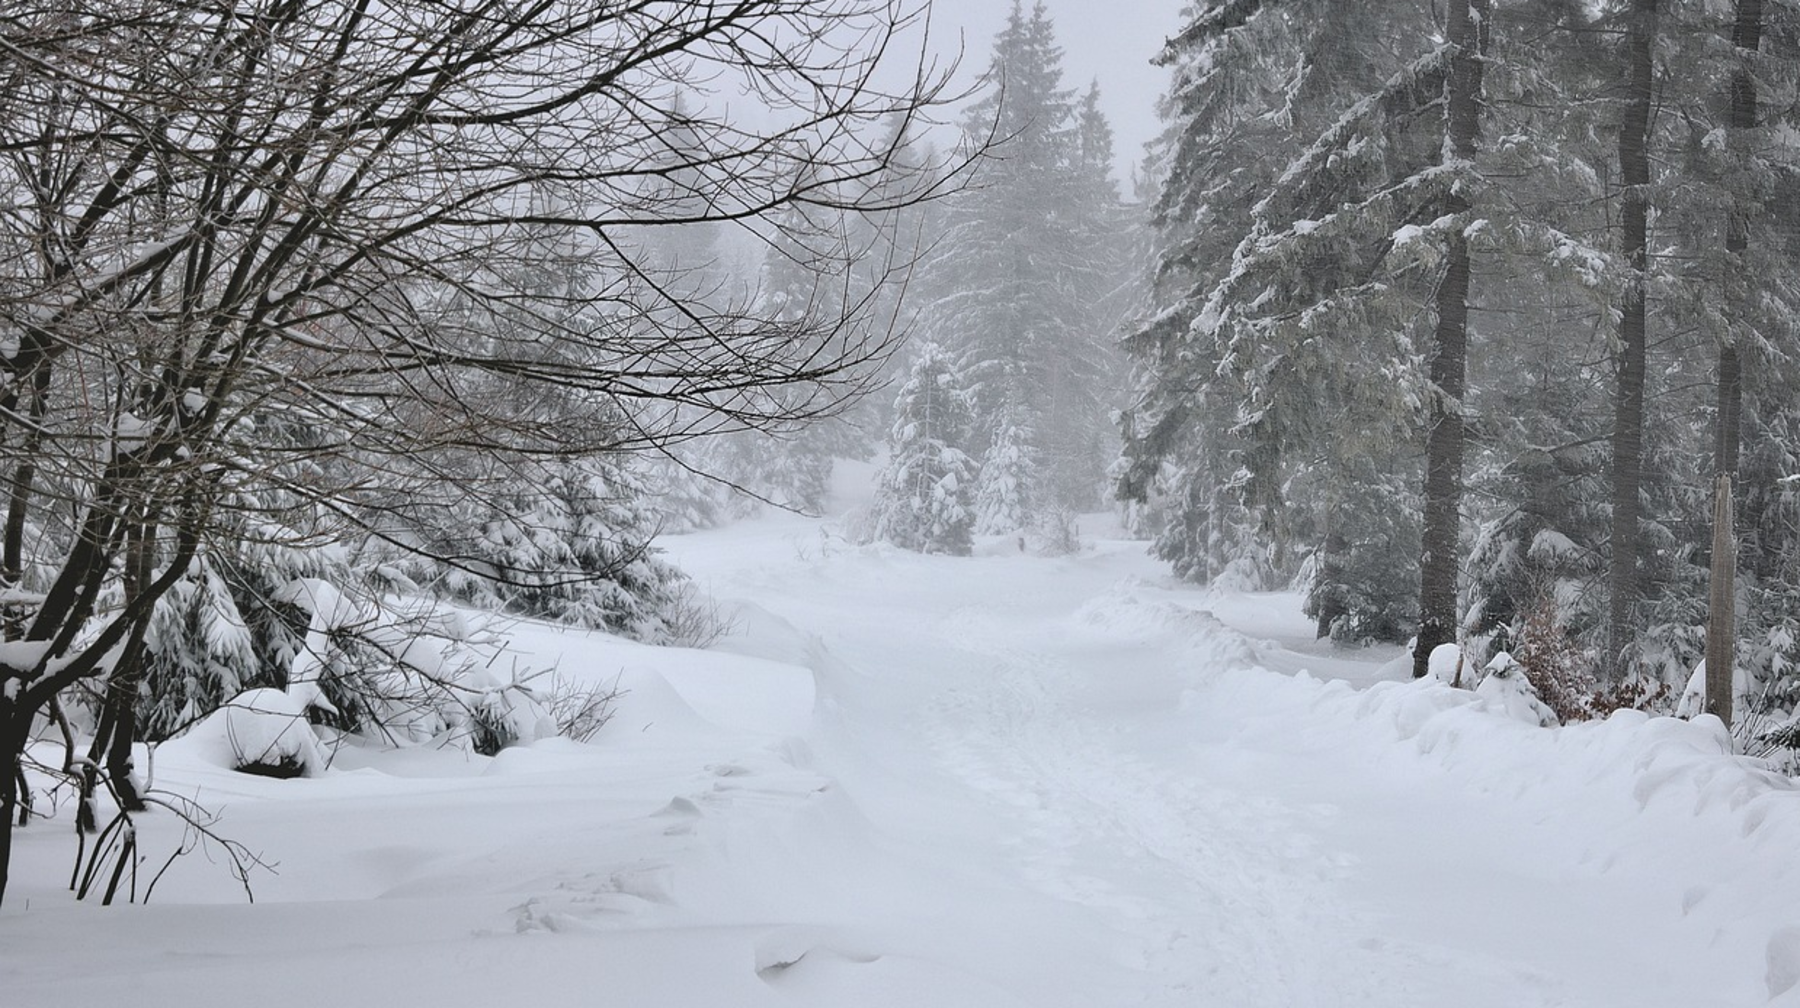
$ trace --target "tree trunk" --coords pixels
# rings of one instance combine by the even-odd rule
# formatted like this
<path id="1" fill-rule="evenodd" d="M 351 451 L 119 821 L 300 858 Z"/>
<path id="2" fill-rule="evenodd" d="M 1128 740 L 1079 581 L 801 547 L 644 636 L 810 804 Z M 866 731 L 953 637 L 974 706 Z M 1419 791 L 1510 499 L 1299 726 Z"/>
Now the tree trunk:
<path id="1" fill-rule="evenodd" d="M 1635 614 L 1639 597 L 1640 505 L 1646 364 L 1646 288 L 1650 168 L 1649 141 L 1655 39 L 1657 30 L 1657 0 L 1634 0 L 1627 31 L 1627 95 L 1619 138 L 1619 159 L 1624 190 L 1622 201 L 1622 248 L 1633 272 L 1623 293 L 1612 440 L 1611 521 L 1607 642 L 1602 664 L 1604 675 L 1616 680 L 1628 672 L 1627 652 L 1636 631 Z"/>
<path id="2" fill-rule="evenodd" d="M 24 579 L 24 533 L 33 495 L 38 458 L 43 438 L 43 422 L 46 415 L 52 365 L 45 359 L 19 383 L 28 390 L 29 400 L 24 409 L 30 422 L 23 424 L 14 467 L 8 482 L 4 523 L 0 531 L 0 589 L 21 587 Z M 27 620 L 25 606 L 0 607 L 0 640 L 16 640 L 23 636 Z M 17 408 L 19 395 L 8 395 L 0 409 L 10 413 Z"/>
<path id="3" fill-rule="evenodd" d="M 1735 560 L 1733 520 L 1732 481 L 1728 475 L 1720 474 L 1715 483 L 1713 551 L 1709 587 L 1709 610 L 1707 634 L 1704 710 L 1719 717 L 1727 725 L 1731 724 L 1735 657 Z"/>
<path id="4" fill-rule="evenodd" d="M 1465 391 L 1470 260 L 1466 238 L 1458 231 L 1447 239 L 1446 272 L 1436 294 L 1437 321 L 1430 361 L 1430 379 L 1434 387 L 1427 440 L 1423 546 L 1420 568 L 1420 625 L 1414 653 L 1414 677 L 1425 676 L 1433 647 L 1455 640 L 1463 461 L 1465 434 L 1462 404 Z M 1446 160 L 1468 162 L 1474 158 L 1479 133 L 1483 42 L 1488 28 L 1488 0 L 1450 0 L 1447 23 L 1448 40 L 1454 47 L 1446 96 Z M 1466 195 L 1454 190 L 1446 202 L 1445 213 L 1460 214 L 1470 209 Z"/>
<path id="5" fill-rule="evenodd" d="M 137 734 L 137 699 L 148 673 L 145 650 L 146 633 L 154 612 L 151 608 L 135 621 L 107 683 L 105 703 L 112 730 L 109 736 L 95 738 L 92 762 L 99 765 L 103 760 L 114 797 L 123 811 L 135 813 L 145 811 L 147 807 L 139 790 L 132 753 Z M 156 528 L 154 524 L 133 522 L 127 533 L 125 595 L 128 603 L 150 589 L 154 567 Z"/>
<path id="6" fill-rule="evenodd" d="M 1760 48 L 1763 0 L 1738 0 L 1732 38 L 1740 63 L 1734 70 L 1730 87 L 1728 121 L 1733 141 L 1741 141 L 1743 131 L 1753 128 L 1757 122 L 1757 101 L 1755 79 L 1748 62 L 1749 56 Z M 1739 455 L 1742 388 L 1739 354 L 1735 336 L 1728 332 L 1721 345 L 1718 364 L 1718 394 L 1715 439 L 1715 473 L 1735 477 Z M 1742 256 L 1749 246 L 1749 213 L 1741 193 L 1728 221 L 1726 238 L 1727 266 L 1741 279 Z"/>
<path id="7" fill-rule="evenodd" d="M 16 789 L 15 783 L 19 778 L 23 760 L 23 751 L 27 741 L 31 717 L 20 709 L 16 702 L 0 693 L 0 780 L 6 784 L 0 788 L 0 907 L 4 905 L 9 878 L 10 852 L 13 834 L 22 797 Z"/>
<path id="8" fill-rule="evenodd" d="M 1349 611 L 1343 584 L 1344 574 L 1344 560 L 1349 548 L 1346 538 L 1334 525 L 1326 535 L 1320 555 L 1320 562 L 1314 593 L 1314 603 L 1317 638 L 1324 639 L 1331 635 L 1333 624 Z"/>
<path id="9" fill-rule="evenodd" d="M 1731 523 L 1732 501 L 1715 502 L 1712 569 L 1707 636 L 1706 709 L 1729 723 L 1731 712 L 1731 677 L 1735 662 L 1734 583 L 1736 542 Z M 1735 481 L 1741 442 L 1742 375 L 1736 333 L 1727 331 L 1720 345 L 1717 367 L 1717 393 L 1714 447 L 1714 472 L 1720 492 L 1730 494 Z M 1757 124 L 1757 95 L 1749 57 L 1759 49 L 1763 27 L 1762 0 L 1738 0 L 1732 38 L 1740 59 L 1731 79 L 1728 120 L 1733 143 L 1740 143 L 1744 132 Z M 1749 213 L 1739 194 L 1726 225 L 1727 268 L 1738 275 L 1729 283 L 1744 283 L 1742 259 L 1749 246 Z"/>
<path id="10" fill-rule="evenodd" d="M 12 743 L 13 703 L 0 698 L 0 775 L 4 775 L 6 786 L 0 788 L 0 907 L 5 906 L 5 897 L 9 879 L 10 853 L 16 811 L 19 799 L 14 784 L 20 768 L 21 747 Z"/>

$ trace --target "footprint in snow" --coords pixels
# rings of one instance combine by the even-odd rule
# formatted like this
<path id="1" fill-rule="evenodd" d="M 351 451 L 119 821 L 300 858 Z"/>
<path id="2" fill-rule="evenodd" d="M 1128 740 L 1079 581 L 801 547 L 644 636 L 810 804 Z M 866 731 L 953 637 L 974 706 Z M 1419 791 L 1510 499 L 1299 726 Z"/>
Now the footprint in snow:
<path id="1" fill-rule="evenodd" d="M 647 863 L 607 873 L 591 873 L 557 882 L 551 892 L 530 898 L 511 909 L 515 933 L 564 933 L 595 930 L 616 924 L 623 919 L 639 918 L 674 904 L 668 866 L 660 863 Z"/>

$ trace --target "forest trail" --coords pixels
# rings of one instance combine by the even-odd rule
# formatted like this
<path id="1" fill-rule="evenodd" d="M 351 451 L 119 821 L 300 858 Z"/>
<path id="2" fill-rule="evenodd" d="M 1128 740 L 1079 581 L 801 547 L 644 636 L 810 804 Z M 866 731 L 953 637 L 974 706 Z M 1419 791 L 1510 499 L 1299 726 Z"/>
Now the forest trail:
<path id="1" fill-rule="evenodd" d="M 707 569 L 715 591 L 742 595 L 814 638 L 822 707 L 833 714 L 817 738 L 816 768 L 847 783 L 861 810 L 899 843 L 938 850 L 956 833 L 963 863 L 987 861 L 1080 918 L 1102 963 L 1038 962 L 1055 979 L 1041 1004 L 1486 1006 L 1731 1005 L 1767 1002 L 1763 932 L 1750 940 L 1690 915 L 1696 885 L 1675 871 L 1690 837 L 1644 838 L 1605 775 L 1530 763 L 1554 751 L 1550 736 L 1396 681 L 1376 700 L 1309 672 L 1363 687 L 1406 675 L 1393 650 L 1341 653 L 1313 643 L 1292 595 L 1211 597 L 1161 576 L 1139 542 L 1101 541 L 1080 557 L 1018 557 L 997 541 L 975 559 L 931 558 L 838 545 L 797 523 L 783 538 L 778 519 L 760 548 L 740 530 L 733 550 L 695 549 L 683 563 L 706 570 L 701 553 L 741 559 Z M 1527 749 L 1509 758 L 1526 766 L 1514 788 L 1499 781 L 1506 763 L 1468 773 L 1456 761 L 1486 759 L 1486 730 Z M 989 979 L 1015 989 L 1024 979 L 1002 974 Z"/>
<path id="2" fill-rule="evenodd" d="M 268 1008 L 312 1006 L 325 988 L 338 1005 L 655 1004 L 686 1008 L 1550 1008 L 1800 1008 L 1800 791 L 1725 754 L 1704 725 L 1630 717 L 1551 731 L 1504 718 L 1467 691 L 1407 680 L 1393 650 L 1338 652 L 1314 642 L 1293 595 L 1215 595 L 1171 580 L 1142 548 L 1091 524 L 1079 555 L 1037 558 L 998 538 L 962 559 L 848 544 L 832 522 L 779 514 L 667 541 L 672 557 L 726 608 L 735 630 L 706 650 L 658 648 L 531 623 L 510 627 L 520 664 L 627 691 L 593 745 L 552 738 L 486 758 L 451 748 L 343 749 L 325 776 L 284 782 L 232 773 L 176 742 L 158 751 L 156 782 L 222 813 L 218 829 L 280 868 L 256 873 L 254 906 L 214 858 L 179 858 L 150 906 L 106 909 L 68 901 L 68 836 L 55 820 L 23 834 L 16 900 L 0 911 L 0 997 L 8 1008 L 113 1003 L 172 1008 L 251 1001 Z M 154 869 L 182 834 L 169 817 L 146 818 L 139 836 Z"/>

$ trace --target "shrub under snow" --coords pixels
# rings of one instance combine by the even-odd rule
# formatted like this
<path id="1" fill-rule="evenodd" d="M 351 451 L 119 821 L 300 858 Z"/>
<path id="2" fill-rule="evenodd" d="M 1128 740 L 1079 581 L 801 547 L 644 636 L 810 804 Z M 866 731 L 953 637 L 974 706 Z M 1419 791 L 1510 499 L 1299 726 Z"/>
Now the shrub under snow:
<path id="1" fill-rule="evenodd" d="M 262 776 L 285 778 L 315 775 L 323 770 L 329 762 L 301 703 L 281 690 L 262 688 L 242 692 L 194 726 L 185 736 L 182 744 L 194 746 L 207 761 L 230 769 Z"/>

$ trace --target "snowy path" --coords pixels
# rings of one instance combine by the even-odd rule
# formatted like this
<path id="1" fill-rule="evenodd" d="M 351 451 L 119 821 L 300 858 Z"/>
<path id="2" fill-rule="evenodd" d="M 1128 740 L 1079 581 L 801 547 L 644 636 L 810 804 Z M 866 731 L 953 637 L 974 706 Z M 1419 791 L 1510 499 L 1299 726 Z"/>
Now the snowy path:
<path id="1" fill-rule="evenodd" d="M 1137 543 L 1103 542 L 1077 558 L 928 558 L 834 541 L 816 522 L 782 516 L 672 541 L 677 559 L 738 613 L 739 631 L 705 653 L 645 648 L 607 638 L 522 627 L 520 654 L 631 691 L 595 746 L 549 741 L 488 760 L 435 751 L 343 755 L 330 775 L 293 783 L 241 777 L 168 751 L 162 775 L 225 810 L 227 832 L 283 865 L 247 907 L 217 867 L 185 858 L 150 907 L 104 909 L 67 903 L 65 835 L 35 828 L 22 839 L 17 902 L 0 912 L 0 1006 L 103 1004 L 127 994 L 138 1005 L 479 1005 L 496 1004 L 1035 1008 L 1145 1006 L 1458 1008 L 1800 1006 L 1800 794 L 1726 756 L 1703 727 L 1635 719 L 1547 732 L 1488 713 L 1464 691 L 1384 680 L 1383 654 L 1335 654 L 1312 643 L 1288 596 L 1213 599 L 1167 581 Z M 145 843 L 174 842 L 167 823 L 151 822 Z"/>
<path id="2" fill-rule="evenodd" d="M 1692 912 L 1708 871 L 1690 833 L 1732 833 L 1730 824 L 1682 822 L 1682 799 L 1710 800 L 1686 768 L 1631 780 L 1663 754 L 1635 738 L 1594 739 L 1564 768 L 1551 734 L 1391 688 L 1385 705 L 1308 681 L 1277 683 L 1254 666 L 1319 669 L 1363 685 L 1394 675 L 1377 654 L 1361 661 L 1314 654 L 1295 613 L 1273 614 L 1240 597 L 1218 607 L 1242 627 L 1275 640 L 1252 641 L 1196 610 L 1209 604 L 1199 593 L 1167 585 L 1129 543 L 1104 545 L 1100 554 L 1058 561 L 997 557 L 960 561 L 887 555 L 872 573 L 866 559 L 799 563 L 791 584 L 769 573 L 811 549 L 799 532 L 761 558 L 747 584 L 716 571 L 729 587 L 783 599 L 783 617 L 813 627 L 839 666 L 823 680 L 846 725 L 843 745 L 820 756 L 889 833 L 927 845 L 934 827 L 880 775 L 859 780 L 853 765 L 875 752 L 886 765 L 933 768 L 935 802 L 961 788 L 966 806 L 941 818 L 989 820 L 1002 857 L 1032 889 L 1088 913 L 1117 975 L 1075 964 L 1040 1004 L 1259 1005 L 1729 1005 L 1766 1003 L 1787 964 L 1789 931 L 1744 919 L 1740 903 L 1707 920 Z M 1795 796 L 1783 783 L 1750 775 L 1740 800 L 1760 786 L 1793 826 Z M 1763 895 L 1758 901 L 1775 921 L 1800 915 Z M 1754 874 L 1734 865 L 1726 871 L 1748 899 Z M 1646 808 L 1662 786 L 1678 781 L 1663 808 Z M 1494 768 L 1445 765 L 1495 755 Z M 1767 879 L 1795 892 L 1791 870 Z M 1738 769 L 1723 760 L 1701 778 Z M 1658 838 L 1652 818 L 1675 830 Z"/>
<path id="3" fill-rule="evenodd" d="M 1235 786 L 1201 748 L 1187 675 L 1210 663 L 1250 660 L 1226 643 L 1209 653 L 1183 654 L 1139 622 L 1108 629 L 1106 603 L 1082 597 L 1086 576 L 1021 591 L 1042 561 L 987 559 L 992 579 L 965 577 L 933 585 L 921 608 L 875 624 L 856 625 L 855 612 L 883 612 L 880 602 L 839 589 L 831 595 L 840 612 L 811 614 L 824 625 L 855 628 L 826 636 L 831 648 L 859 672 L 861 719 L 898 721 L 888 761 L 898 765 L 929 764 L 972 792 L 983 813 L 1002 823 L 1004 852 L 1026 882 L 1048 896 L 1092 910 L 1113 959 L 1132 975 L 1113 982 L 1132 993 L 1123 1003 L 1253 1005 L 1392 1004 L 1396 984 L 1368 966 L 1352 916 L 1327 890 L 1338 856 L 1320 850 L 1307 829 L 1330 809 L 1292 806 Z M 1063 1004 L 1110 1003 L 1117 994 L 1087 989 L 1079 970 L 1057 984 Z M 889 829 L 904 831 L 913 819 L 902 807 Z M 1134 555 L 1116 559 L 1135 568 Z"/>
<path id="4" fill-rule="evenodd" d="M 1310 964 L 1333 942 L 1332 909 L 1307 891 L 1306 878 L 1316 859 L 1292 821 L 1306 814 L 1233 791 L 1201 772 L 1181 772 L 1164 758 L 1172 719 L 1156 715 L 1180 710 L 1179 678 L 1157 666 L 1158 652 L 1094 639 L 1078 640 L 1035 612 L 1008 633 L 980 610 L 959 609 L 930 636 L 969 644 L 904 647 L 899 636 L 858 647 L 860 669 L 874 678 L 905 677 L 924 690 L 907 720 L 908 734 L 930 749 L 931 762 L 983 797 L 1008 825 L 1007 851 L 1031 885 L 1056 898 L 1092 908 L 1115 931 L 1116 953 L 1125 964 L 1143 969 L 1151 1003 L 1188 1003 L 1201 991 L 1222 1003 L 1291 1003 L 1318 987 Z"/>

